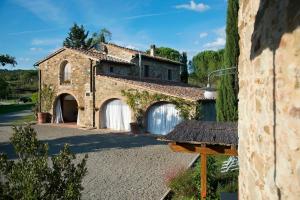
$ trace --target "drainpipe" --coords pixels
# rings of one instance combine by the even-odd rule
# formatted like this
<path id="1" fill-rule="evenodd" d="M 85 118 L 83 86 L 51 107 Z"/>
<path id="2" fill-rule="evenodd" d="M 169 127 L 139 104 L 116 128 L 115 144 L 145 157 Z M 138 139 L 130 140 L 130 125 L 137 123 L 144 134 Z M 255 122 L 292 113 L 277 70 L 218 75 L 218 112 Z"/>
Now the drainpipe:
<path id="1" fill-rule="evenodd" d="M 38 69 L 39 83 L 39 90 L 38 95 L 39 101 L 39 105 L 38 110 L 39 108 L 39 112 L 41 112 L 41 71 L 42 70 Z"/>
<path id="2" fill-rule="evenodd" d="M 92 126 L 94 129 L 95 125 L 95 67 L 93 67 L 93 61 L 94 60 L 90 59 L 90 91 L 92 94 L 92 111 L 93 109 L 92 114 Z"/>
<path id="3" fill-rule="evenodd" d="M 141 54 L 139 51 L 139 78 L 141 81 L 142 75 L 142 63 L 141 65 L 142 61 Z"/>

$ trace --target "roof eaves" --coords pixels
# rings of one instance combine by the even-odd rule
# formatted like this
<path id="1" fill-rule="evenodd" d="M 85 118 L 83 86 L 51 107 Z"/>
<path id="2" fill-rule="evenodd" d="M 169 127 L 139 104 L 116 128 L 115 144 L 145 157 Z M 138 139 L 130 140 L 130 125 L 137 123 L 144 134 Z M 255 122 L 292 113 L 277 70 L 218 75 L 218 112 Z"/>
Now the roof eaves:
<path id="1" fill-rule="evenodd" d="M 47 56 L 41 60 L 36 62 L 35 64 L 34 62 L 34 66 L 37 66 L 47 60 L 61 52 L 65 50 L 67 48 L 63 47 L 61 48 Z"/>

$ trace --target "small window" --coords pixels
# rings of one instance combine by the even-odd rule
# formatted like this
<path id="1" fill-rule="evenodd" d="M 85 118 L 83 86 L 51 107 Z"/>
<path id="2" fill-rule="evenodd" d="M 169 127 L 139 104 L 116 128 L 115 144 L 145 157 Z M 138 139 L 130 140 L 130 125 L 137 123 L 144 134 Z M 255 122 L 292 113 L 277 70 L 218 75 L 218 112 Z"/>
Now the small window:
<path id="1" fill-rule="evenodd" d="M 170 69 L 168 69 L 168 80 L 172 80 L 172 70 Z"/>
<path id="2" fill-rule="evenodd" d="M 71 64 L 66 61 L 64 61 L 61 66 L 60 71 L 60 79 L 62 84 L 67 84 L 71 82 Z"/>
<path id="3" fill-rule="evenodd" d="M 144 67 L 144 77 L 149 77 L 149 67 L 150 66 L 146 65 Z"/>
<path id="4" fill-rule="evenodd" d="M 109 68 L 109 72 L 112 73 L 114 73 L 114 67 L 110 66 Z"/>

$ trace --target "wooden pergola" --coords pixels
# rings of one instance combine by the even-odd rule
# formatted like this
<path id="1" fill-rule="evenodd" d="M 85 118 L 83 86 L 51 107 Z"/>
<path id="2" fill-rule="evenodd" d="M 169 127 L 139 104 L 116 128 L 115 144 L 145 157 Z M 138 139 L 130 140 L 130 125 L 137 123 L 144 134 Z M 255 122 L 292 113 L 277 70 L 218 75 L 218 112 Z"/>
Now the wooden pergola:
<path id="1" fill-rule="evenodd" d="M 237 132 L 237 125 L 234 123 L 222 123 L 212 122 L 190 121 L 186 121 L 176 126 L 174 130 L 164 137 L 164 140 L 169 142 L 169 146 L 174 152 L 195 153 L 200 154 L 201 158 L 201 198 L 205 200 L 207 196 L 207 155 L 219 155 L 238 156 L 238 150 L 237 145 L 238 141 Z"/>

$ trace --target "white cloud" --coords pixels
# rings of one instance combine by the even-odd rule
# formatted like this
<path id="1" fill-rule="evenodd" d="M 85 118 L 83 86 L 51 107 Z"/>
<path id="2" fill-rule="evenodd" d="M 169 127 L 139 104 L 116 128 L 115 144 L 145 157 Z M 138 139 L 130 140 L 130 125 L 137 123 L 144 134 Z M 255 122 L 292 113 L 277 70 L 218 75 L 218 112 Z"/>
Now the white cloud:
<path id="1" fill-rule="evenodd" d="M 223 48 L 226 42 L 225 38 L 219 37 L 217 38 L 213 41 L 205 44 L 202 46 L 206 49 L 216 50 L 222 48 Z"/>
<path id="2" fill-rule="evenodd" d="M 198 37 L 203 38 L 208 36 L 208 33 L 207 32 L 203 32 L 198 35 L 200 36 Z"/>
<path id="3" fill-rule="evenodd" d="M 43 46 L 52 45 L 60 45 L 58 44 L 62 45 L 62 41 L 63 43 L 62 39 L 56 38 L 49 38 L 41 39 L 35 38 L 37 39 L 33 39 L 31 43 L 33 45 L 45 45 Z"/>
<path id="4" fill-rule="evenodd" d="M 214 30 L 214 33 L 218 35 L 220 37 L 225 38 L 226 36 L 225 26 L 218 28 Z"/>
<path id="5" fill-rule="evenodd" d="M 57 6 L 52 3 L 54 2 L 47 0 L 42 0 L 44 1 L 38 0 L 14 0 L 15 3 L 20 6 L 26 9 L 35 15 L 39 18 L 45 21 L 54 21 L 60 23 L 60 24 L 65 22 L 66 20 L 65 12 Z"/>
<path id="6" fill-rule="evenodd" d="M 126 20 L 129 20 L 143 18 L 157 16 L 167 15 L 179 13 L 179 11 L 175 12 L 171 12 L 157 13 L 152 13 L 137 15 L 125 17 L 122 19 Z"/>
<path id="7" fill-rule="evenodd" d="M 37 52 L 39 52 L 43 50 L 42 48 L 36 47 L 32 47 L 31 46 L 30 51 Z"/>
<path id="8" fill-rule="evenodd" d="M 193 0 L 191 0 L 189 4 L 184 4 L 176 5 L 175 8 L 180 9 L 185 9 L 194 11 L 198 12 L 202 12 L 210 8 L 209 6 L 203 3 L 198 3 L 198 4 Z"/>

